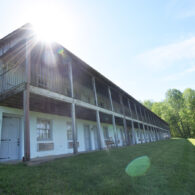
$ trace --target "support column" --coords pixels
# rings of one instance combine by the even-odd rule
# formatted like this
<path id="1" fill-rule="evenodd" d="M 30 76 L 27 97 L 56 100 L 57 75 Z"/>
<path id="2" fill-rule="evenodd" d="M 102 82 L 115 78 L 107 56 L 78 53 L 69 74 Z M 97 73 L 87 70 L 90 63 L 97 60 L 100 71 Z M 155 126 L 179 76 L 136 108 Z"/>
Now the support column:
<path id="1" fill-rule="evenodd" d="M 3 114 L 0 108 L 0 146 L 1 144 L 1 138 L 2 130 L 3 118 Z"/>
<path id="2" fill-rule="evenodd" d="M 126 145 L 130 145 L 129 141 L 129 137 L 127 131 L 127 125 L 125 117 L 123 119 L 123 125 L 125 130 L 126 144 Z"/>
<path id="3" fill-rule="evenodd" d="M 137 120 L 141 120 L 140 119 L 138 115 L 137 108 L 136 104 L 134 104 L 136 115 Z M 139 131 L 141 131 L 140 124 L 138 122 L 138 127 Z M 141 135 L 141 143 L 143 143 L 142 140 L 142 132 Z"/>
<path id="4" fill-rule="evenodd" d="M 23 160 L 25 161 L 29 161 L 30 159 L 30 128 L 29 115 L 30 105 L 29 107 L 30 99 L 30 75 L 31 77 L 30 70 L 31 66 L 30 61 L 30 48 L 28 42 L 28 40 L 26 40 L 26 46 L 25 44 L 26 50 L 26 54 L 25 59 L 26 57 L 25 64 L 25 90 L 23 92 L 23 102 L 24 120 L 24 156 Z"/>
<path id="5" fill-rule="evenodd" d="M 142 122 L 143 127 L 143 133 L 145 142 L 144 140 L 145 143 L 146 141 L 146 137 L 144 125 Z M 145 118 L 142 112 L 141 107 L 140 108 L 140 113 L 142 117 L 142 121 L 144 121 L 143 118 L 144 117 Z"/>
<path id="6" fill-rule="evenodd" d="M 157 133 L 158 141 L 160 141 L 159 130 L 158 128 Z"/>
<path id="7" fill-rule="evenodd" d="M 131 133 L 132 137 L 131 142 L 130 144 L 134 144 L 136 142 L 133 141 L 134 137 L 133 137 L 135 132 L 133 132 L 133 126 L 131 125 Z M 128 101 L 128 107 L 130 112 L 131 118 L 133 118 L 132 113 L 131 107 L 129 101 L 130 100 L 126 100 Z M 133 123 L 131 120 L 131 124 Z M 130 139 L 129 140 L 130 142 Z"/>
<path id="8" fill-rule="evenodd" d="M 137 120 L 139 120 L 137 110 L 136 105 L 137 104 L 133 103 L 135 109 L 136 115 Z"/>
<path id="9" fill-rule="evenodd" d="M 75 103 L 72 103 L 71 108 L 71 110 L 72 114 L 71 112 L 72 118 L 72 127 L 73 141 L 73 153 L 76 154 L 78 153 L 77 137 L 76 124 L 76 120 L 75 107 Z"/>
<path id="10" fill-rule="evenodd" d="M 101 136 L 101 128 L 100 115 L 98 110 L 96 110 L 96 120 L 97 124 L 98 136 L 99 149 L 101 150 L 103 147 Z M 95 79 L 96 78 L 92 77 L 92 82 L 94 94 L 96 107 L 97 105 L 98 107 L 98 101 L 96 88 Z"/>
<path id="11" fill-rule="evenodd" d="M 113 113 L 112 115 L 112 121 L 114 134 L 115 140 L 115 144 L 118 148 L 118 139 L 116 127 L 115 118 Z M 111 107 L 112 112 L 114 112 L 113 104 L 112 99 L 111 91 L 109 87 L 108 88 L 109 97 L 110 101 Z"/>
<path id="12" fill-rule="evenodd" d="M 98 138 L 99 148 L 100 150 L 103 149 L 103 142 L 102 144 L 103 140 L 100 138 L 102 137 L 101 134 L 101 125 L 99 112 L 100 111 L 96 110 L 96 118 L 98 133 Z"/>
<path id="13" fill-rule="evenodd" d="M 153 137 L 153 129 L 152 131 L 153 127 L 151 127 L 151 132 L 152 142 L 154 142 Z"/>
<path id="14" fill-rule="evenodd" d="M 142 138 L 143 138 L 142 134 L 142 131 L 140 127 L 140 123 L 138 123 L 139 134 L 140 134 L 141 140 L 141 145 L 143 143 Z M 141 133 L 140 133 L 140 132 L 141 132 Z"/>
<path id="15" fill-rule="evenodd" d="M 125 132 L 125 135 L 126 145 L 129 145 L 128 137 L 127 132 L 127 128 L 125 116 L 125 111 L 122 99 L 122 97 L 120 94 L 120 103 L 122 107 L 123 113 L 123 124 Z"/>
<path id="16" fill-rule="evenodd" d="M 71 109 L 72 123 L 72 127 L 73 143 L 73 152 L 74 154 L 78 153 L 77 138 L 76 123 L 75 105 L 74 101 L 71 105 Z M 69 68 L 69 75 L 70 83 L 71 97 L 74 98 L 74 88 L 73 81 L 72 66 L 72 65 L 70 60 L 68 64 Z"/>
<path id="17" fill-rule="evenodd" d="M 147 142 L 146 136 L 145 125 L 143 124 L 144 135 L 145 143 Z"/>
<path id="18" fill-rule="evenodd" d="M 150 142 L 152 142 L 152 138 L 151 129 L 152 127 L 150 125 L 149 130 Z"/>
<path id="19" fill-rule="evenodd" d="M 158 141 L 157 132 L 156 134 L 157 129 L 156 128 L 154 129 L 156 140 L 157 141 Z"/>
<path id="20" fill-rule="evenodd" d="M 134 126 L 134 122 L 132 121 L 131 120 L 132 128 L 132 142 L 133 144 L 137 144 L 135 132 Z"/>

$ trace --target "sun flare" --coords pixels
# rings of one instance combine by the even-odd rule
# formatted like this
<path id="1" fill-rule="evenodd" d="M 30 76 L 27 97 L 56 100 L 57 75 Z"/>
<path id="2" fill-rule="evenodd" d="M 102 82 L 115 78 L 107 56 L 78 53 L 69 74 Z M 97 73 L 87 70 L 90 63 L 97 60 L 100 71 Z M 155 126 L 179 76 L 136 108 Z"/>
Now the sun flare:
<path id="1" fill-rule="evenodd" d="M 65 42 L 67 37 L 71 38 L 74 26 L 72 25 L 72 21 L 69 19 L 72 18 L 72 15 L 66 11 L 61 9 L 59 5 L 58 7 L 57 4 L 48 4 L 48 6 L 45 2 L 45 4 L 39 4 L 38 6 L 32 7 L 28 10 L 26 11 L 25 16 L 27 20 L 27 22 L 31 23 L 36 35 L 37 39 L 42 41 L 49 42 L 57 41 L 58 42 Z"/>

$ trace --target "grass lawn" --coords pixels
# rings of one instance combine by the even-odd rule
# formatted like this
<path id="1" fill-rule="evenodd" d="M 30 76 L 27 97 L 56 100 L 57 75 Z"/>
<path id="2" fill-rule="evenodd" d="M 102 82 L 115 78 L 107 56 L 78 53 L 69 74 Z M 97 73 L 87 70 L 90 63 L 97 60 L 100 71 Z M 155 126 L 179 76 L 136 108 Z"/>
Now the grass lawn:
<path id="1" fill-rule="evenodd" d="M 85 154 L 81 154 L 73 157 L 55 160 L 38 166 L 29 167 L 22 164 L 12 165 L 0 165 L 0 194 L 91 194 L 160 194 L 195 194 L 195 139 L 185 140 L 187 139 L 173 139 L 169 140 L 158 142 L 132 146 L 105 151 L 101 151 Z M 125 173 L 125 169 L 130 161 L 142 155 L 147 155 L 151 161 L 151 165 L 147 172 L 142 176 L 132 178 Z"/>

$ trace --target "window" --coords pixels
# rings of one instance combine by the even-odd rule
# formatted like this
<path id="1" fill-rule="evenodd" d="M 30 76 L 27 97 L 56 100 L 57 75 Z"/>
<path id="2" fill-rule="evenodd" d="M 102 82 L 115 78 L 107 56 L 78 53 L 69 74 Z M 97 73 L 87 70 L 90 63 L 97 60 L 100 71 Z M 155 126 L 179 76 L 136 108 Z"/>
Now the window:
<path id="1" fill-rule="evenodd" d="M 73 123 L 69 122 L 67 124 L 67 139 L 68 141 L 72 141 L 73 140 L 72 131 L 72 124 Z"/>
<path id="2" fill-rule="evenodd" d="M 44 119 L 37 119 L 37 141 L 51 140 L 52 138 L 51 122 L 50 120 Z"/>
<path id="3" fill-rule="evenodd" d="M 108 127 L 105 126 L 103 127 L 104 139 L 109 139 L 109 134 Z"/>

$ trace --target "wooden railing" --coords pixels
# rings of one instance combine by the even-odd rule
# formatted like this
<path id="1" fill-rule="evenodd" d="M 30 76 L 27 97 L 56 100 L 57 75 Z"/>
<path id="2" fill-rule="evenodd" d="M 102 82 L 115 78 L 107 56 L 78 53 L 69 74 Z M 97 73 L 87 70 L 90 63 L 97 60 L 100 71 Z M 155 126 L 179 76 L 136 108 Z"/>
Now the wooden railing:
<path id="1" fill-rule="evenodd" d="M 93 89 L 91 89 L 77 82 L 74 82 L 74 94 L 75 98 L 81 100 L 90 104 L 96 105 L 95 104 L 95 98 Z"/>
<path id="2" fill-rule="evenodd" d="M 17 88 L 18 87 L 22 85 L 20 84 L 24 84 L 25 80 L 24 75 L 24 64 L 16 65 L 18 64 L 1 64 L 0 69 L 0 95 L 2 95 L 12 90 Z"/>

